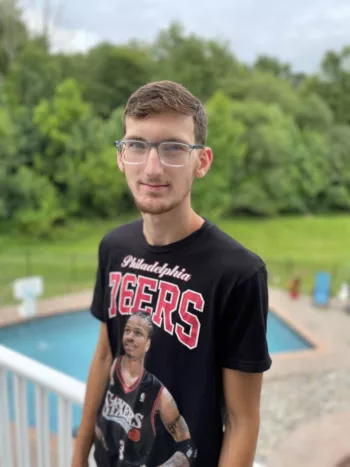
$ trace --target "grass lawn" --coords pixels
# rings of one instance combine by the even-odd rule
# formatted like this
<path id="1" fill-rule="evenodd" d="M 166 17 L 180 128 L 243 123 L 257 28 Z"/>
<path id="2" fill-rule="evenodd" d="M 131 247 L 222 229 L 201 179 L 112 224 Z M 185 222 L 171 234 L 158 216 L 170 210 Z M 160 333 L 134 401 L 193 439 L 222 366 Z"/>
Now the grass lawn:
<path id="1" fill-rule="evenodd" d="M 333 290 L 336 291 L 341 280 L 350 280 L 350 216 L 289 217 L 263 220 L 257 219 L 236 218 L 219 222 L 220 227 L 247 247 L 262 256 L 268 266 L 271 284 L 284 287 L 291 274 L 298 273 L 303 277 L 303 288 L 305 292 L 311 292 L 314 273 L 319 270 L 325 270 L 334 274 Z M 93 287 L 97 262 L 97 250 L 100 239 L 109 230 L 127 219 L 121 219 L 117 221 L 93 221 L 76 222 L 64 228 L 57 229 L 53 240 L 38 240 L 9 233 L 0 235 L 0 305 L 13 303 L 11 284 L 15 278 L 30 275 L 43 275 L 45 283 L 45 296 L 52 296 Z"/>

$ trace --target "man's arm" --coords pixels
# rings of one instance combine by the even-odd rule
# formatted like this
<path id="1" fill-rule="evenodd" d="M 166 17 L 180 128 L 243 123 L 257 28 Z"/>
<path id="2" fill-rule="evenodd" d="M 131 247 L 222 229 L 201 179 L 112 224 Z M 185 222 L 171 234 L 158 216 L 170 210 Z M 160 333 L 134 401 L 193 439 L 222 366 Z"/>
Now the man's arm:
<path id="1" fill-rule="evenodd" d="M 105 323 L 101 323 L 99 338 L 90 369 L 86 387 L 86 392 L 81 423 L 75 443 L 74 454 L 72 463 L 72 467 L 86 467 L 88 464 L 88 459 L 94 436 L 94 430 L 97 412 L 103 395 L 108 378 L 112 359 L 108 338 L 107 327 Z"/>
<path id="2" fill-rule="evenodd" d="M 158 408 L 162 422 L 169 433 L 171 434 L 181 450 L 177 450 L 172 457 L 165 462 L 161 467 L 190 467 L 190 462 L 183 451 L 194 448 L 192 448 L 190 440 L 191 439 L 189 430 L 186 422 L 179 412 L 176 402 L 168 390 L 164 388 L 161 395 Z"/>
<path id="3" fill-rule="evenodd" d="M 219 463 L 219 467 L 252 467 L 254 460 L 260 424 L 260 400 L 263 376 L 262 373 L 245 373 L 230 369 L 223 368 L 223 382 L 227 416 L 223 443 Z"/>

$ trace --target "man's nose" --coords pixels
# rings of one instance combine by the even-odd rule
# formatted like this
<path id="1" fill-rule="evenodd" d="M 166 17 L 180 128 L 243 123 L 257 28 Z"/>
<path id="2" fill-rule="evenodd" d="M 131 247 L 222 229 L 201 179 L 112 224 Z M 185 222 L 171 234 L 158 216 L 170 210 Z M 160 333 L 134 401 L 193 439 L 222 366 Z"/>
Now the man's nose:
<path id="1" fill-rule="evenodd" d="M 148 175 L 153 175 L 161 173 L 163 169 L 162 166 L 161 162 L 158 155 L 157 148 L 153 147 L 152 147 L 149 152 L 147 160 L 145 169 L 145 173 Z"/>

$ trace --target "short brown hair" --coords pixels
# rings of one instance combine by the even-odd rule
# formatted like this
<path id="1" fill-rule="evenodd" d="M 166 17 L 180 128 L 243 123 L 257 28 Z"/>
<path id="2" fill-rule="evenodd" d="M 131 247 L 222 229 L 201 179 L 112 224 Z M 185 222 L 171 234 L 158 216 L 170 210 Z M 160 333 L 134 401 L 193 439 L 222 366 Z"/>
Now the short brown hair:
<path id="1" fill-rule="evenodd" d="M 139 88 L 130 96 L 123 114 L 123 129 L 125 134 L 126 130 L 125 120 L 128 116 L 135 119 L 143 119 L 150 115 L 168 111 L 172 111 L 193 117 L 195 128 L 195 144 L 205 144 L 207 135 L 207 117 L 203 106 L 199 99 L 194 96 L 190 91 L 180 84 L 170 81 L 165 80 L 163 81 L 151 82 Z"/>

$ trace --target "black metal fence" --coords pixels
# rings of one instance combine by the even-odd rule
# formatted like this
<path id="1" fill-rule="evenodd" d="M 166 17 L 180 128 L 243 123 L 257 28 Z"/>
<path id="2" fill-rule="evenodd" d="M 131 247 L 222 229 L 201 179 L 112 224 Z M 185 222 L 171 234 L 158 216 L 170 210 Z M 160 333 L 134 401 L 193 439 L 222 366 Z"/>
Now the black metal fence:
<path id="1" fill-rule="evenodd" d="M 72 254 L 66 254 L 58 252 L 57 254 L 49 254 L 33 252 L 27 252 L 24 254 L 10 254 L 0 256 L 0 306 L 16 302 L 13 296 L 13 283 L 15 279 L 33 276 L 42 276 L 44 283 L 44 297 L 50 297 L 75 292 L 93 287 L 96 273 L 97 261 L 96 255 Z"/>
<path id="2" fill-rule="evenodd" d="M 58 252 L 54 254 L 41 253 L 28 251 L 24 254 L 17 253 L 1 254 L 0 259 L 0 306 L 15 303 L 13 295 L 13 283 L 15 279 L 32 276 L 42 276 L 44 283 L 44 297 L 48 297 L 71 293 L 92 288 L 95 280 L 97 264 L 97 258 L 95 254 L 69 254 Z M 332 290 L 333 296 L 338 290 L 341 281 L 350 281 L 350 261 L 339 264 L 322 264 L 322 262 L 298 261 L 286 258 L 269 260 L 264 258 L 268 268 L 270 285 L 281 288 L 285 288 L 290 278 L 296 275 L 302 278 L 302 293 L 312 293 L 315 274 L 319 271 L 325 271 L 330 273 L 332 278 Z"/>

